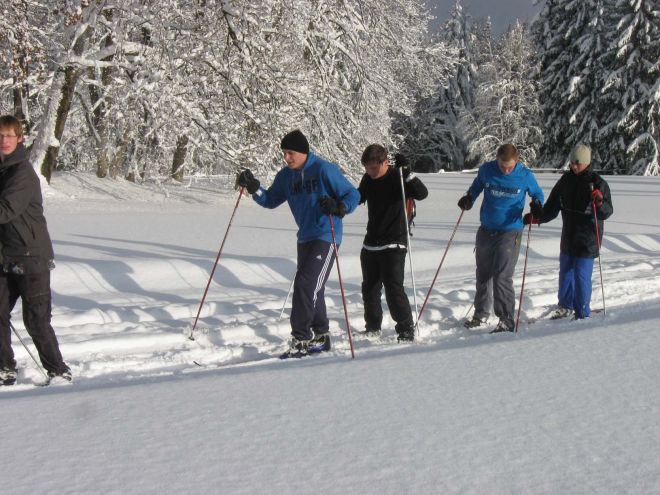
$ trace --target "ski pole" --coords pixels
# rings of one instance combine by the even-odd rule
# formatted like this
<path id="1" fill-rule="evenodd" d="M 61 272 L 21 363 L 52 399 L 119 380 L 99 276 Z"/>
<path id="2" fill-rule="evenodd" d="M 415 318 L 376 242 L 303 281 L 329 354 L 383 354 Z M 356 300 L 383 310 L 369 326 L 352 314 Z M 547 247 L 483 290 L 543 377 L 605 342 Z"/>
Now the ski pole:
<path id="1" fill-rule="evenodd" d="M 474 302 L 472 302 L 468 309 L 465 313 L 462 319 L 460 320 L 464 320 L 468 318 L 467 317 L 471 310 L 474 305 Z"/>
<path id="2" fill-rule="evenodd" d="M 532 222 L 530 221 L 528 229 L 527 243 L 525 255 L 525 259 L 523 271 L 523 275 L 518 309 L 515 327 L 515 332 L 518 333 L 518 328 L 521 311 L 522 306 L 523 296 L 525 281 L 528 258 L 529 247 L 530 243 Z"/>
<path id="3" fill-rule="evenodd" d="M 439 273 L 443 264 L 448 251 L 451 245 L 457 230 L 465 211 L 464 209 L 461 209 L 461 213 L 451 235 L 439 265 L 427 294 L 417 317 L 417 321 L 416 325 L 418 325 L 424 309 L 425 309 L 427 303 L 432 290 L 434 286 Z"/>
<path id="4" fill-rule="evenodd" d="M 43 368 L 29 349 L 24 341 L 11 322 L 8 323 L 10 327 L 13 332 L 25 349 L 29 355 L 35 363 L 38 369 L 44 377 L 48 380 L 49 378 L 47 374 Z"/>
<path id="5" fill-rule="evenodd" d="M 407 214 L 405 190 L 403 175 L 403 169 L 400 167 L 400 180 L 402 195 L 402 204 L 404 216 L 405 227 L 407 242 L 408 254 L 410 265 L 410 269 L 413 291 L 413 296 L 415 308 L 415 316 L 416 318 L 419 311 L 417 300 L 415 279 L 412 252 L 412 248 Z M 415 326 L 417 326 L 417 322 L 415 320 Z M 419 336 L 419 329 L 417 329 L 418 334 Z"/>
<path id="6" fill-rule="evenodd" d="M 195 318 L 194 323 L 189 336 L 189 340 L 194 340 L 194 332 L 197 325 L 202 308 L 215 272 L 229 232 L 235 214 L 244 191 L 243 185 L 240 189 L 238 197 L 232 213 L 218 253 L 216 257 L 214 265 L 212 269 L 204 292 Z"/>
<path id="7" fill-rule="evenodd" d="M 352 359 L 356 358 L 355 357 L 352 335 L 352 333 L 348 317 L 347 305 L 346 301 L 341 274 L 338 251 L 335 234 L 334 223 L 332 214 L 329 214 L 330 223 L 331 231 L 332 236 L 333 248 L 335 252 L 338 275 L 344 311 L 347 328 Z"/>
<path id="8" fill-rule="evenodd" d="M 604 289 L 602 269 L 601 258 L 601 249 L 600 234 L 598 222 L 597 211 L 596 207 L 595 200 L 592 200 L 592 208 L 594 215 L 595 226 L 596 232 L 596 239 L 598 251 L 598 260 L 600 276 L 601 291 L 602 295 L 603 311 L 603 317 L 607 316 L 606 315 L 606 310 Z M 593 193 L 594 186 L 593 183 L 590 183 L 590 188 Z"/>
<path id="9" fill-rule="evenodd" d="M 283 305 L 279 317 L 280 321 L 282 319 L 285 308 L 291 294 L 294 285 L 295 279 L 295 275 L 294 273 L 294 277 L 292 280 Z"/>

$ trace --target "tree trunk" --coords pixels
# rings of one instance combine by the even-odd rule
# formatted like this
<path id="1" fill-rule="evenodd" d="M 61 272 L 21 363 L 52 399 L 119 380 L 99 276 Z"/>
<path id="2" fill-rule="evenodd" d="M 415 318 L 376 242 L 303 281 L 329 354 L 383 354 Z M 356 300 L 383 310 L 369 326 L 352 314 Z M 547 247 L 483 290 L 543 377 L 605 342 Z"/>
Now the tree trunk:
<path id="1" fill-rule="evenodd" d="M 26 128 L 26 133 L 29 133 L 29 128 L 26 115 L 27 113 L 26 104 L 27 98 L 25 92 L 25 85 L 15 81 L 15 85 L 13 89 L 13 98 L 14 116 L 22 122 L 23 122 Z"/>
<path id="2" fill-rule="evenodd" d="M 97 147 L 96 151 L 97 157 L 97 169 L 96 174 L 100 179 L 110 175 L 111 178 L 116 178 L 117 174 L 116 163 L 116 155 L 113 159 L 108 156 L 110 152 L 110 147 L 115 147 L 111 136 L 112 132 L 107 117 L 111 107 L 112 101 L 108 94 L 108 90 L 112 82 L 112 77 L 113 69 L 110 67 L 104 67 L 100 69 L 100 88 L 96 85 L 89 85 L 90 95 L 92 100 L 92 104 L 95 108 L 92 118 L 94 124 L 98 135 Z M 103 11 L 103 15 L 108 25 L 112 25 L 113 17 L 112 9 Z M 111 46 L 113 42 L 113 37 L 108 35 L 105 39 L 103 46 L 106 48 Z M 101 60 L 107 62 L 113 60 L 114 54 Z"/>
<path id="3" fill-rule="evenodd" d="M 183 166 L 187 152 L 187 146 L 189 139 L 187 135 L 182 135 L 178 137 L 177 142 L 175 153 L 174 153 L 171 171 L 171 176 L 175 181 L 183 182 L 184 168 Z"/>
<path id="4" fill-rule="evenodd" d="M 61 140 L 73 99 L 75 88 L 81 72 L 79 68 L 73 65 L 65 65 L 55 72 L 51 86 L 46 110 L 38 133 L 31 149 L 31 158 L 33 165 L 49 183 L 57 161 Z M 85 32 L 79 35 L 73 46 L 73 51 L 77 56 L 82 54 L 90 30 L 88 28 Z M 71 32 L 77 34 L 75 28 Z"/>
<path id="5" fill-rule="evenodd" d="M 14 116 L 22 122 L 24 126 L 25 133 L 29 134 L 32 126 L 29 115 L 28 108 L 29 85 L 28 87 L 29 66 L 28 61 L 35 54 L 30 52 L 32 47 L 27 41 L 27 33 L 20 28 L 16 33 L 16 43 L 13 47 L 14 63 L 14 67 L 11 72 L 13 73 L 13 100 Z M 25 22 L 28 18 L 28 9 L 27 2 L 22 2 L 21 6 L 23 11 L 21 16 Z M 17 2 L 14 2 L 15 7 Z"/>
<path id="6" fill-rule="evenodd" d="M 131 139 L 130 138 L 130 130 L 127 128 L 121 138 L 117 140 L 115 151 L 113 158 L 110 162 L 110 166 L 109 173 L 111 178 L 115 179 L 123 169 L 123 165 L 126 159 Z"/>
<path id="7" fill-rule="evenodd" d="M 98 143 L 97 152 L 97 159 L 96 176 L 99 178 L 104 178 L 108 176 L 109 171 L 110 167 L 108 159 L 106 152 L 107 148 L 107 137 L 103 134 L 100 139 Z"/>
<path id="8" fill-rule="evenodd" d="M 61 96 L 62 90 L 64 83 L 64 70 L 57 70 L 53 77 L 49 91 L 48 102 L 36 137 L 30 149 L 30 158 L 34 168 L 43 179 L 44 177 L 41 173 L 42 164 L 49 160 L 53 158 L 47 158 L 48 151 L 54 141 L 55 125 L 57 117 L 57 109 L 56 104 Z"/>
<path id="9" fill-rule="evenodd" d="M 13 100 L 14 116 L 23 123 L 26 134 L 29 134 L 32 126 L 31 120 L 29 116 L 28 107 L 29 87 L 27 82 L 28 76 L 28 70 L 27 57 L 25 53 L 21 52 L 16 61 L 20 71 L 20 77 L 14 77 Z"/>
<path id="10" fill-rule="evenodd" d="M 52 174 L 55 169 L 60 148 L 60 143 L 71 107 L 75 88 L 80 75 L 80 70 L 73 67 L 67 67 L 64 71 L 64 81 L 57 109 L 56 118 L 54 129 L 54 137 L 57 144 L 49 144 L 44 160 L 41 164 L 41 172 L 49 184 Z"/>

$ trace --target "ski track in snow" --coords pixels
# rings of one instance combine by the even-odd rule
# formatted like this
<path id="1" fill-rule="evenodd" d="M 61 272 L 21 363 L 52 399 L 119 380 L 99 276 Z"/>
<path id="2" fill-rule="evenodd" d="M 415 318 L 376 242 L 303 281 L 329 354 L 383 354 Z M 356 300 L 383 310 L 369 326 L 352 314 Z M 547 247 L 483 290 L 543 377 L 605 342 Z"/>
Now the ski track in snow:
<path id="1" fill-rule="evenodd" d="M 286 348 L 290 330 L 287 305 L 281 320 L 280 314 L 296 264 L 290 215 L 285 205 L 275 212 L 264 212 L 245 197 L 236 217 L 236 231 L 232 231 L 200 315 L 194 341 L 187 338 L 214 258 L 212 243 L 223 234 L 215 230 L 201 238 L 204 227 L 184 225 L 181 242 L 174 231 L 170 244 L 159 234 L 152 239 L 118 222 L 102 243 L 92 232 L 93 220 L 84 215 L 97 207 L 96 196 L 89 192 L 91 179 L 65 174 L 53 182 L 63 188 L 47 192 L 47 212 L 59 263 L 53 275 L 54 305 L 53 320 L 63 353 L 77 381 L 95 383 L 131 381 L 140 378 L 202 372 L 211 368 L 254 365 L 269 362 Z M 519 334 L 512 338 L 536 338 L 556 331 L 567 332 L 635 319 L 641 309 L 660 302 L 659 264 L 660 239 L 656 225 L 631 230 L 618 229 L 615 219 L 628 178 L 611 178 L 616 215 L 607 222 L 602 260 L 606 292 L 607 314 L 594 314 L 590 320 L 554 322 L 542 319 L 532 324 L 527 322 L 547 313 L 556 300 L 560 219 L 533 230 Z M 448 348 L 478 345 L 511 337 L 486 333 L 496 322 L 494 315 L 487 329 L 466 330 L 460 321 L 469 314 L 474 293 L 474 270 L 472 240 L 477 224 L 479 203 L 468 215 L 431 294 L 414 344 L 398 345 L 386 306 L 381 339 L 368 339 L 357 334 L 363 327 L 360 287 L 359 248 L 365 221 L 365 208 L 346 220 L 346 241 L 339 252 L 357 360 L 376 353 L 407 352 L 421 348 Z M 417 225 L 413 239 L 417 304 L 421 306 L 451 231 L 456 199 L 472 179 L 470 175 L 448 174 L 423 177 L 434 190 L 428 201 L 418 203 Z M 143 204 L 144 213 L 158 215 L 159 205 L 197 197 L 184 207 L 203 211 L 221 208 L 222 215 L 201 216 L 200 225 L 210 218 L 224 229 L 236 195 L 229 190 L 220 195 L 204 182 L 195 192 L 192 180 L 186 192 L 167 184 L 145 189 L 131 184 L 118 184 L 115 197 L 131 201 L 112 211 L 120 220 L 140 212 L 131 189 L 136 188 L 141 199 L 156 202 Z M 350 359 L 350 352 L 335 266 L 327 286 L 326 298 L 333 342 L 333 351 L 311 359 Z M 22 346 L 14 345 L 20 369 L 18 391 L 28 389 L 41 378 Z M 79 217 L 82 229 L 74 234 L 64 232 L 60 219 L 68 214 Z M 598 261 L 594 269 L 592 308 L 602 307 Z M 526 230 L 515 279 L 516 291 L 519 295 L 526 239 Z M 539 178 L 546 194 L 558 176 L 551 175 Z M 250 246 L 245 254 L 231 237 L 246 238 Z M 13 315 L 16 327 L 25 336 L 18 308 Z M 255 233 L 265 225 L 281 233 Z M 263 242 L 273 245 L 273 256 Z"/>

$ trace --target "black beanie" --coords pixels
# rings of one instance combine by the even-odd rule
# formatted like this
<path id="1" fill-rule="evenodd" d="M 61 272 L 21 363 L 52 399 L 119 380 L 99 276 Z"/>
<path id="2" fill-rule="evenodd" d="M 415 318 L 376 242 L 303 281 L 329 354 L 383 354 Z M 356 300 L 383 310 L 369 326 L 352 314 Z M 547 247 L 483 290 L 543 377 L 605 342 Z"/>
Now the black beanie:
<path id="1" fill-rule="evenodd" d="M 305 136 L 300 130 L 297 129 L 283 136 L 281 143 L 281 149 L 285 150 L 289 150 L 299 152 L 305 154 L 309 154 L 309 144 Z"/>

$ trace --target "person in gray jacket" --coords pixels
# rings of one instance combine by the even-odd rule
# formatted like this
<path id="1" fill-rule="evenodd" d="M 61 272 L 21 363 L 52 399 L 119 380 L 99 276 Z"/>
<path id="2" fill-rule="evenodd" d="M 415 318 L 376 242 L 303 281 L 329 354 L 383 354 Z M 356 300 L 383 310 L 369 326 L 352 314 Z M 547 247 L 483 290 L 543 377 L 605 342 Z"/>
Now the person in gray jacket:
<path id="1" fill-rule="evenodd" d="M 51 324 L 51 304 L 50 271 L 54 266 L 54 254 L 43 211 L 40 181 L 34 169 L 29 162 L 23 142 L 23 128 L 19 120 L 10 115 L 0 116 L 0 243 L 1 247 L 0 294 L 0 385 L 13 385 L 17 379 L 16 363 L 11 345 L 10 316 L 18 298 L 22 298 L 23 318 L 24 324 L 36 347 L 41 361 L 50 378 L 58 376 L 68 381 L 72 379 L 71 371 L 63 360 L 57 339 Z"/>

